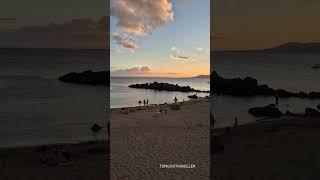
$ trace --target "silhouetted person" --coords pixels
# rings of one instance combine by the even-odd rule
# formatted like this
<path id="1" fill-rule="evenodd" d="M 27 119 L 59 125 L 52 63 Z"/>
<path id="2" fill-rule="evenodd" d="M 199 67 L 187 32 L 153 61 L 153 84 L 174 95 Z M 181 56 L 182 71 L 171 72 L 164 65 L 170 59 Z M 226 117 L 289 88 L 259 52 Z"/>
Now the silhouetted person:
<path id="1" fill-rule="evenodd" d="M 146 100 L 145 99 L 143 101 L 145 107 L 146 103 Z"/>
<path id="2" fill-rule="evenodd" d="M 234 120 L 235 122 L 234 123 L 234 127 L 237 127 L 238 125 L 238 118 L 236 116 Z"/>
<path id="3" fill-rule="evenodd" d="M 148 97 L 146 102 L 147 106 L 149 102 Z"/>
<path id="4" fill-rule="evenodd" d="M 108 132 L 108 138 L 110 141 L 110 120 L 107 125 L 107 132 L 108 130 L 107 134 Z"/>
<path id="5" fill-rule="evenodd" d="M 139 107 L 140 106 L 142 102 L 141 101 L 140 99 L 138 103 L 139 103 Z"/>
<path id="6" fill-rule="evenodd" d="M 96 139 L 96 137 L 97 133 L 103 128 L 101 126 L 95 123 L 91 128 L 91 130 L 95 139 Z"/>
<path id="7" fill-rule="evenodd" d="M 275 104 L 278 105 L 279 103 L 279 96 L 277 95 L 275 95 Z"/>
<path id="8" fill-rule="evenodd" d="M 214 128 L 215 120 L 211 112 L 210 113 L 210 126 L 212 130 Z"/>
<path id="9" fill-rule="evenodd" d="M 177 101 L 177 97 L 175 97 L 174 100 L 175 104 Z"/>

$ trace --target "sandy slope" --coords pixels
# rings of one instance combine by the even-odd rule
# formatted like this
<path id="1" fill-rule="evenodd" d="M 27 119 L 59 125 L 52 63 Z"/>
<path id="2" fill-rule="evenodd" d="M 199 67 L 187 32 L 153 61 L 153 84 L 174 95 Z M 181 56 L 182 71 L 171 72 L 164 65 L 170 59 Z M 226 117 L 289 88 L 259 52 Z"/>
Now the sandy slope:
<path id="1" fill-rule="evenodd" d="M 181 110 L 172 110 L 169 105 L 150 106 L 118 109 L 111 110 L 111 169 L 110 171 L 112 180 L 141 180 L 145 179 L 166 180 L 177 180 L 181 179 L 188 180 L 209 180 L 209 167 L 210 163 L 209 156 L 209 99 L 196 100 L 180 103 Z M 196 168 L 190 169 L 161 169 L 159 164 L 195 164 Z M 159 110 L 165 110 L 167 113 L 160 113 Z"/>
<path id="2" fill-rule="evenodd" d="M 50 151 L 58 146 L 68 150 L 70 152 L 71 158 L 68 163 L 62 163 L 54 166 L 50 166 L 41 161 L 41 154 L 48 154 L 41 151 L 39 147 L 24 147 L 4 149 L 0 149 L 0 179 L 3 180 L 107 180 L 109 177 L 108 171 L 107 146 L 107 141 L 102 142 L 90 142 L 75 144 L 49 145 Z M 52 156 L 57 157 L 57 154 Z"/>
<path id="3" fill-rule="evenodd" d="M 277 179 L 282 180 L 295 180 L 318 179 L 320 178 L 320 126 L 320 118 L 286 117 L 282 117 L 284 118 L 244 125 L 235 129 L 231 129 L 230 133 L 220 136 L 224 146 L 224 150 L 214 155 L 213 168 L 215 180 L 273 180 Z M 214 133 L 219 135 L 219 132 Z"/>

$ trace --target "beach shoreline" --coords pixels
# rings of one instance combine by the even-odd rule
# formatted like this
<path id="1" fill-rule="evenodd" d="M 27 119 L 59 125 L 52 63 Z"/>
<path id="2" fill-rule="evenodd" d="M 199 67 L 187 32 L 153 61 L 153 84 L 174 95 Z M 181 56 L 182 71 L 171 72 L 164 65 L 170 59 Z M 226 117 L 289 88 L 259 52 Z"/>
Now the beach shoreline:
<path id="1" fill-rule="evenodd" d="M 157 104 L 140 105 L 132 106 L 126 106 L 120 107 L 110 108 L 110 111 L 112 111 L 124 109 L 138 109 L 142 110 L 144 106 L 145 107 L 146 107 L 150 109 L 151 108 L 159 106 L 163 106 L 176 104 L 180 104 L 188 102 L 192 102 L 190 103 L 204 99 L 209 99 L 205 97 L 200 97 L 197 99 L 192 99 L 181 101 L 177 101 L 176 103 L 174 102 L 168 102 Z"/>
<path id="2" fill-rule="evenodd" d="M 125 108 L 116 108 L 111 110 L 111 123 L 110 160 L 111 170 L 110 168 L 111 179 L 125 179 L 128 177 L 133 180 L 148 179 L 182 179 L 180 178 L 206 180 L 210 179 L 210 147 L 209 142 L 210 134 L 209 123 L 210 101 L 209 97 L 200 99 L 187 101 L 153 106 L 141 106 Z M 162 164 L 184 164 L 189 165 L 194 164 L 196 168 L 180 169 L 170 169 L 158 168 Z"/>

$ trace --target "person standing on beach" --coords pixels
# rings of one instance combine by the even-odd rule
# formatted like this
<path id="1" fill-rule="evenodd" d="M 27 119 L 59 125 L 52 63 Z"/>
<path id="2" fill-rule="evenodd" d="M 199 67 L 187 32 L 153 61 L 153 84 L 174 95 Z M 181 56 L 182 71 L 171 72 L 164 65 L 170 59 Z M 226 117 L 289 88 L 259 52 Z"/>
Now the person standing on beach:
<path id="1" fill-rule="evenodd" d="M 145 99 L 143 101 L 145 107 L 146 103 L 146 100 Z"/>
<path id="2" fill-rule="evenodd" d="M 110 141 L 110 121 L 108 121 L 107 128 L 108 138 Z"/>
<path id="3" fill-rule="evenodd" d="M 278 105 L 279 103 L 279 96 L 277 95 L 275 95 L 275 105 Z"/>
<path id="4" fill-rule="evenodd" d="M 237 127 L 238 125 L 238 118 L 236 116 L 234 120 L 235 122 L 234 123 L 234 127 Z"/>
<path id="5" fill-rule="evenodd" d="M 174 100 L 175 104 L 177 101 L 177 97 L 175 97 Z"/>
<path id="6" fill-rule="evenodd" d="M 146 102 L 147 106 L 149 102 L 148 97 Z"/>
<path id="7" fill-rule="evenodd" d="M 140 99 L 138 103 L 139 103 L 139 107 L 140 106 L 142 102 L 141 101 Z"/>

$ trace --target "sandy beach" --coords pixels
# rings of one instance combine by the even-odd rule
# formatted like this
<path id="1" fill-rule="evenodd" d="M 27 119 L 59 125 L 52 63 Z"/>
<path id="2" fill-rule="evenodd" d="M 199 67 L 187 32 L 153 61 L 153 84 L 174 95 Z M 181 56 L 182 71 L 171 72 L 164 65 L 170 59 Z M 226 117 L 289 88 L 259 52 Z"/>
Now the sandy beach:
<path id="1" fill-rule="evenodd" d="M 320 137 L 320 123 L 319 118 L 292 117 L 286 116 L 279 119 L 272 119 L 244 125 L 237 128 L 232 128 L 229 133 L 223 134 L 223 129 L 215 130 L 214 135 L 219 135 L 219 140 L 224 147 L 224 149 L 215 154 L 212 162 L 214 178 L 216 180 L 268 180 L 272 179 L 293 180 L 318 179 L 320 176 L 319 167 L 320 169 L 320 144 L 318 140 Z"/>
<path id="2" fill-rule="evenodd" d="M 110 171 L 111 175 L 111 179 L 132 180 L 150 179 L 163 180 L 179 179 L 190 180 L 206 180 L 210 179 L 210 171 L 209 128 L 209 99 L 205 99 L 194 100 L 173 104 L 168 104 L 115 109 L 111 109 L 111 155 L 110 159 L 111 167 Z M 174 169 L 160 168 L 160 164 L 193 164 L 196 168 L 178 168 Z"/>
<path id="3" fill-rule="evenodd" d="M 62 144 L 31 147 L 24 147 L 0 149 L 0 179 L 7 180 L 85 180 L 106 180 L 109 176 L 108 172 L 107 141 L 98 141 L 96 142 L 86 142 L 75 144 Z M 55 160 L 46 160 L 50 158 Z M 65 155 L 61 154 L 65 153 Z"/>

